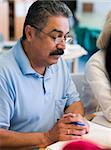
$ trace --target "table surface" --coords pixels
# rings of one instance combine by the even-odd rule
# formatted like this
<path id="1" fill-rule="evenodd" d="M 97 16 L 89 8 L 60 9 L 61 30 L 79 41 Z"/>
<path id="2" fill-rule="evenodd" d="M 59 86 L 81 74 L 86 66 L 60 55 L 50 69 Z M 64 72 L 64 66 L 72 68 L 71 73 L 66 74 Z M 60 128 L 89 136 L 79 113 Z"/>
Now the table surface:
<path id="1" fill-rule="evenodd" d="M 87 140 L 89 140 L 97 144 L 98 145 L 100 145 L 102 147 L 107 147 L 111 148 L 111 128 L 106 127 L 95 123 L 93 122 L 88 121 L 89 127 L 90 125 L 89 132 L 89 133 L 82 136 L 82 139 Z M 39 149 L 42 150 L 46 150 L 50 149 L 51 150 L 61 150 L 62 147 L 66 144 L 70 142 L 71 141 L 60 141 L 55 143 L 51 145 L 50 144 L 47 148 Z"/>
<path id="2" fill-rule="evenodd" d="M 84 48 L 77 44 L 69 44 L 71 45 L 66 45 L 66 47 L 65 52 L 63 56 L 65 60 L 72 59 L 74 59 L 80 57 L 84 55 L 87 55 L 88 54 L 86 50 Z"/>

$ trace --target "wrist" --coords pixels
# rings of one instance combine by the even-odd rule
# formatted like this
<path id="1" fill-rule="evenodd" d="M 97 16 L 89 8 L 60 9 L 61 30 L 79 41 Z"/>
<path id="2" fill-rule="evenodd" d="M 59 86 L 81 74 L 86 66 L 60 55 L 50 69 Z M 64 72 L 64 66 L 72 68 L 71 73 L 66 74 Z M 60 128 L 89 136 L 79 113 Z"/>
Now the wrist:
<path id="1" fill-rule="evenodd" d="M 42 133 L 44 134 L 44 138 L 43 139 L 45 140 L 43 140 L 45 147 L 49 145 L 54 143 L 53 139 L 50 137 L 50 131 Z"/>

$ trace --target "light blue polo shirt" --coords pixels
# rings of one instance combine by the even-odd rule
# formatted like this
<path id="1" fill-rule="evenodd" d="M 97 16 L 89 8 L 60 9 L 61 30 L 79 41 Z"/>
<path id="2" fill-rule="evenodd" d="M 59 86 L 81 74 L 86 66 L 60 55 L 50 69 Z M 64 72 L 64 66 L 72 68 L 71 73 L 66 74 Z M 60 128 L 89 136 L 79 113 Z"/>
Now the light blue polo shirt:
<path id="1" fill-rule="evenodd" d="M 23 50 L 20 39 L 15 46 L 8 52 L 0 56 L 0 127 L 3 128 L 16 131 L 25 132 L 47 131 L 52 127 L 59 118 L 63 115 L 65 107 L 80 99 L 77 91 L 76 90 L 75 86 L 72 81 L 68 71 L 67 66 L 63 60 L 59 59 L 57 64 L 52 65 L 46 69 L 45 75 L 43 76 L 36 72 L 31 66 L 28 59 Z"/>

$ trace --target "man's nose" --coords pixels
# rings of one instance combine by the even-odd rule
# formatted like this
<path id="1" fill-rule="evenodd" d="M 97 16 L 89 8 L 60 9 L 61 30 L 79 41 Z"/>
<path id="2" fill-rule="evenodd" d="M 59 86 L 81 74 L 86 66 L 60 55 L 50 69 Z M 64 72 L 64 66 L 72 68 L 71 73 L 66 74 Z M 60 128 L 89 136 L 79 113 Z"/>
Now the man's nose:
<path id="1" fill-rule="evenodd" d="M 60 48 L 64 50 L 66 47 L 66 43 L 64 39 L 62 40 L 60 40 L 62 41 L 55 46 L 58 48 Z"/>

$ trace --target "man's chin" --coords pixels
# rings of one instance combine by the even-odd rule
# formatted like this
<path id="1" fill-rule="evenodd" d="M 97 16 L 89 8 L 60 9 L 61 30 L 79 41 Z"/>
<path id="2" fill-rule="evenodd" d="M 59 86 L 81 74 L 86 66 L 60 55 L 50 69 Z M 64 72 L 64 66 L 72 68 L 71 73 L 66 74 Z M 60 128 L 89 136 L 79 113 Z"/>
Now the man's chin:
<path id="1" fill-rule="evenodd" d="M 53 55 L 55 56 L 51 56 L 50 66 L 51 65 L 56 64 L 61 56 L 59 55 Z"/>
<path id="2" fill-rule="evenodd" d="M 62 56 L 60 55 L 52 55 L 51 58 L 55 60 L 57 60 Z"/>

